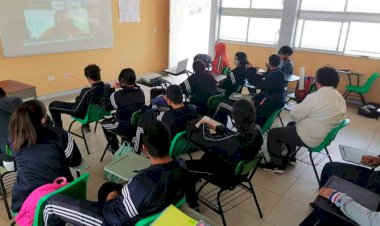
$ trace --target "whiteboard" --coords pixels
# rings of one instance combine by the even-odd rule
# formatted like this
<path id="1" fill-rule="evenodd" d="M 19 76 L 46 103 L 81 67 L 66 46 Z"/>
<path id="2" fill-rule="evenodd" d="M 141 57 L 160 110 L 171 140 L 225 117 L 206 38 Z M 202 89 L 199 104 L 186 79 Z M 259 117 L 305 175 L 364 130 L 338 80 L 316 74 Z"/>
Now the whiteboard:
<path id="1" fill-rule="evenodd" d="M 111 0 L 36 0 L 0 0 L 0 37 L 4 56 L 9 57 L 75 51 L 103 48 L 108 48 L 113 46 L 112 12 L 112 5 Z"/>

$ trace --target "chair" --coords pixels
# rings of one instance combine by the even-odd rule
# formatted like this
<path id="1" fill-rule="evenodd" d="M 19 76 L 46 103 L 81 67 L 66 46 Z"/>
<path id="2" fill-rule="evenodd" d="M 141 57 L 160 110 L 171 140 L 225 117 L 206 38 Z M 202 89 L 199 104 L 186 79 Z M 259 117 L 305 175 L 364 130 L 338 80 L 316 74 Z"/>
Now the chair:
<path id="1" fill-rule="evenodd" d="M 135 226 L 147 226 L 151 225 L 151 223 L 157 219 L 161 214 L 161 212 L 154 214 L 150 216 L 144 218 L 138 221 Z M 175 204 L 175 207 L 179 208 L 180 207 L 185 203 L 185 198 L 182 198 L 180 201 Z"/>
<path id="2" fill-rule="evenodd" d="M 59 194 L 69 195 L 70 196 L 76 199 L 86 199 L 87 195 L 87 182 L 89 177 L 89 173 L 86 173 L 81 176 L 68 184 L 66 186 L 62 187 L 57 190 L 46 195 L 40 198 L 37 204 L 34 217 L 33 226 L 40 226 L 44 225 L 44 214 L 43 216 L 45 205 L 46 205 L 46 201 L 54 195 Z M 15 224 L 14 220 L 11 224 L 11 225 L 15 225 Z"/>
<path id="3" fill-rule="evenodd" d="M 284 107 L 281 108 L 272 113 L 272 115 L 267 119 L 265 123 L 261 129 L 263 134 L 266 133 L 268 133 L 272 125 L 277 117 L 279 117 L 279 118 L 281 122 L 282 126 L 284 126 L 284 125 L 280 116 L 281 112 L 283 111 Z"/>
<path id="4" fill-rule="evenodd" d="M 298 160 L 305 163 L 313 166 L 313 169 L 317 179 L 319 185 L 320 181 L 316 167 L 318 165 L 327 157 L 329 158 L 330 162 L 332 162 L 332 160 L 329 153 L 327 148 L 335 138 L 338 133 L 340 130 L 348 125 L 350 121 L 349 119 L 343 119 L 339 124 L 339 125 L 331 130 L 324 139 L 321 144 L 314 148 L 308 148 L 307 150 L 309 153 L 310 162 L 304 160 L 308 157 L 307 156 L 303 158 L 302 159 L 298 157 L 297 160 Z M 322 149 L 326 151 L 326 155 L 321 158 L 315 163 L 312 155 L 313 153 L 317 153 L 317 154 L 316 158 L 319 154 L 323 154 L 321 153 Z M 294 156 L 302 147 L 303 146 L 299 147 L 298 148 L 294 154 L 293 152 Z"/>
<path id="5" fill-rule="evenodd" d="M 291 101 L 293 100 L 294 101 L 297 103 L 299 103 L 303 101 L 299 99 L 298 99 L 295 94 L 296 93 L 290 93 L 292 94 L 288 94 L 287 97 L 289 98 L 287 102 L 285 103 L 287 104 Z M 317 90 L 316 85 L 316 83 L 312 83 L 309 88 L 308 93 L 309 94 L 315 92 Z"/>
<path id="6" fill-rule="evenodd" d="M 81 171 L 85 170 L 89 168 L 89 164 L 85 161 L 86 160 L 82 158 L 82 162 L 77 166 L 73 167 L 69 167 L 76 171 L 76 175 L 78 179 L 79 178 L 81 174 Z"/>
<path id="7" fill-rule="evenodd" d="M 229 97 L 226 97 L 224 93 L 220 94 L 214 95 L 210 97 L 209 98 L 207 102 L 207 109 L 208 115 L 212 115 L 212 114 L 217 108 L 220 102 L 228 98 Z"/>
<path id="8" fill-rule="evenodd" d="M 6 211 L 7 211 L 8 218 L 9 220 L 12 219 L 12 216 L 10 208 L 8 203 L 7 196 L 8 193 L 11 194 L 13 188 L 14 182 L 17 176 L 17 171 L 7 171 L 4 167 L 0 167 L 1 176 L 0 177 L 0 196 L 2 196 Z"/>
<path id="9" fill-rule="evenodd" d="M 171 142 L 170 148 L 169 150 L 169 154 L 172 158 L 176 158 L 185 153 L 186 153 L 189 155 L 190 159 L 192 159 L 191 152 L 197 150 L 197 146 L 196 148 L 187 138 L 186 135 L 187 131 L 183 131 L 175 135 Z"/>
<path id="10" fill-rule="evenodd" d="M 377 73 L 372 74 L 363 86 L 348 85 L 347 84 L 345 93 L 343 95 L 345 99 L 353 92 L 359 94 L 360 97 L 363 104 L 364 106 L 366 103 L 366 101 L 363 95 L 368 92 L 371 88 L 374 82 L 379 76 L 380 75 L 376 72 Z"/>
<path id="11" fill-rule="evenodd" d="M 251 180 L 257 169 L 260 162 L 262 158 L 262 153 L 258 153 L 252 160 L 248 160 L 242 161 L 238 163 L 235 169 L 235 177 L 231 178 L 226 178 L 224 182 L 210 180 L 206 180 L 200 187 L 197 192 L 198 197 L 199 201 L 220 215 L 222 219 L 224 226 L 226 226 L 223 207 L 230 206 L 226 211 L 231 209 L 238 205 L 242 202 L 250 197 L 245 194 L 250 193 L 253 197 L 261 219 L 263 217 Z M 210 183 L 217 187 L 213 189 L 208 190 L 201 195 L 200 194 L 205 187 L 205 186 Z"/>
<path id="12" fill-rule="evenodd" d="M 94 122 L 98 123 L 97 122 L 107 116 L 111 115 L 111 112 L 108 111 L 101 107 L 97 105 L 92 105 L 92 104 L 88 106 L 87 111 L 85 117 L 83 119 L 72 116 L 73 120 L 70 125 L 69 128 L 68 132 L 83 139 L 86 147 L 87 153 L 90 154 L 85 136 L 84 134 L 83 127 L 81 127 L 81 131 L 82 135 L 77 134 L 71 131 L 72 125 L 77 121 L 81 123 L 83 125 L 88 124 Z M 95 126 L 95 130 L 96 132 L 96 128 Z"/>

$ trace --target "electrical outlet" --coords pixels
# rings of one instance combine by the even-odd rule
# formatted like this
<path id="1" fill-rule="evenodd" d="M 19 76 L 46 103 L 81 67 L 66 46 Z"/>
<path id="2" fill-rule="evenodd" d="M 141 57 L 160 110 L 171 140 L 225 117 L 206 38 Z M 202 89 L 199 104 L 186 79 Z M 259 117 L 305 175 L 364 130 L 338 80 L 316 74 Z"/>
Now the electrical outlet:
<path id="1" fill-rule="evenodd" d="M 51 75 L 48 76 L 48 81 L 54 81 L 55 80 L 55 76 Z"/>
<path id="2" fill-rule="evenodd" d="M 70 73 L 65 73 L 64 76 L 65 79 L 69 78 L 71 75 Z"/>

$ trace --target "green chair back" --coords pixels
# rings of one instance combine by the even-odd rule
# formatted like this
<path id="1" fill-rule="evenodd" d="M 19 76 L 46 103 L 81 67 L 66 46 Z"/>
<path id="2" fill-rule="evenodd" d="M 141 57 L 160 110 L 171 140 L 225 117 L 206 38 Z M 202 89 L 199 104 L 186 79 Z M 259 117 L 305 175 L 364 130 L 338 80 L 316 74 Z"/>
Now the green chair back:
<path id="1" fill-rule="evenodd" d="M 212 110 L 217 108 L 220 102 L 226 98 L 224 94 L 219 94 L 217 95 L 216 95 L 209 97 L 207 104 L 207 106 L 209 113 Z"/>
<path id="2" fill-rule="evenodd" d="M 68 195 L 77 199 L 86 199 L 87 193 L 87 183 L 89 176 L 88 172 L 83 174 L 83 175 L 71 182 L 65 186 L 55 191 L 44 196 L 39 200 L 36 208 L 34 222 L 33 221 L 33 226 L 39 226 L 44 225 L 43 214 L 43 213 L 45 206 L 47 200 L 54 195 L 59 194 L 61 194 Z"/>
<path id="3" fill-rule="evenodd" d="M 161 211 L 160 213 L 155 214 L 142 219 L 137 222 L 135 226 L 148 226 L 152 224 L 150 223 L 152 223 L 161 215 Z M 185 201 L 185 198 L 182 198 L 182 199 L 174 205 L 178 208 L 180 208 L 182 206 Z"/>
<path id="4" fill-rule="evenodd" d="M 100 106 L 98 105 L 92 105 L 92 104 L 88 106 L 87 111 L 85 117 L 83 119 L 72 116 L 73 119 L 81 123 L 82 124 L 87 124 L 89 123 L 98 121 L 102 119 L 106 116 L 112 115 L 111 114 L 111 113 Z"/>
<path id="5" fill-rule="evenodd" d="M 366 82 L 364 86 L 364 89 L 362 93 L 367 93 L 370 89 L 372 86 L 374 82 L 379 76 L 380 75 L 376 72 L 377 73 L 372 74 Z"/>
<path id="6" fill-rule="evenodd" d="M 198 150 L 197 149 L 191 142 L 189 142 L 186 136 L 186 131 L 182 131 L 174 136 L 174 138 L 172 139 L 169 151 L 169 155 L 173 158 L 179 157 L 181 155 L 185 153 L 188 153 L 194 150 Z"/>
<path id="7" fill-rule="evenodd" d="M 221 73 L 222 71 L 222 75 L 228 75 L 231 70 L 229 69 L 231 68 L 225 67 L 223 69 L 222 67 Z"/>
<path id="8" fill-rule="evenodd" d="M 237 165 L 235 169 L 235 175 L 246 175 L 250 173 L 255 170 L 258 166 L 260 159 L 261 161 L 262 155 L 263 154 L 259 153 L 252 160 L 248 160 L 240 161 Z"/>
<path id="9" fill-rule="evenodd" d="M 349 119 L 345 119 L 341 121 L 338 126 L 331 130 L 327 135 L 323 141 L 320 145 L 314 148 L 310 148 L 309 150 L 313 152 L 320 152 L 325 148 L 330 145 L 331 142 L 333 141 L 340 130 L 348 125 L 350 121 Z"/>
<path id="10" fill-rule="evenodd" d="M 262 133 L 267 133 L 271 127 L 275 120 L 280 114 L 284 108 L 283 106 L 282 108 L 281 108 L 277 110 L 273 113 L 272 114 L 267 120 L 261 129 L 262 129 Z"/>
<path id="11" fill-rule="evenodd" d="M 135 111 L 132 115 L 131 120 L 131 124 L 134 125 L 138 125 L 142 119 L 142 113 L 139 109 L 138 111 Z"/>

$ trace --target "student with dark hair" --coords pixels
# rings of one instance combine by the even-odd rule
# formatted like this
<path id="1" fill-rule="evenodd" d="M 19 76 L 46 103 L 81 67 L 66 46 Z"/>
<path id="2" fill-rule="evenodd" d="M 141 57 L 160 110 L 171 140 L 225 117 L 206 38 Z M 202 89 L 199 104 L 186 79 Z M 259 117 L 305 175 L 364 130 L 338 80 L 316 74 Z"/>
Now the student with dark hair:
<path id="1" fill-rule="evenodd" d="M 285 94 L 285 82 L 284 73 L 278 68 L 281 61 L 279 56 L 273 53 L 269 58 L 267 65 L 268 71 L 262 76 L 256 74 L 256 68 L 249 69 L 247 78 L 249 83 L 262 90 L 261 92 L 254 97 L 256 110 L 256 124 L 262 127 L 265 123 L 272 113 L 281 108 L 284 107 L 286 95 Z"/>
<path id="2" fill-rule="evenodd" d="M 11 115 L 17 108 L 21 106 L 23 102 L 20 98 L 16 97 L 7 97 L 6 93 L 0 86 L 0 153 L 5 153 L 5 148 L 7 144 L 9 134 L 8 133 L 8 126 L 11 116 Z"/>
<path id="3" fill-rule="evenodd" d="M 252 102 L 243 99 L 236 102 L 233 106 L 233 113 L 234 125 L 238 131 L 233 131 L 227 128 L 223 125 L 205 116 L 195 124 L 190 125 L 188 131 L 191 141 L 200 147 L 205 153 L 200 160 L 192 160 L 186 162 L 190 173 L 190 180 L 193 184 L 189 188 L 186 198 L 191 208 L 198 209 L 198 204 L 195 189 L 195 185 L 199 178 L 211 178 L 223 182 L 227 182 L 230 178 L 234 176 L 234 170 L 236 166 L 240 161 L 253 159 L 258 153 L 263 142 L 261 131 L 255 124 L 255 109 Z M 216 131 L 216 133 L 212 133 L 211 130 Z"/>
<path id="4" fill-rule="evenodd" d="M 167 88 L 164 98 L 166 102 L 170 108 L 168 111 L 163 111 L 157 112 L 149 110 L 145 110 L 143 114 L 143 118 L 142 122 L 137 129 L 136 134 L 136 138 L 134 146 L 136 151 L 139 150 L 140 144 L 140 138 L 142 133 L 144 133 L 144 129 L 153 121 L 160 121 L 164 123 L 170 130 L 172 135 L 175 136 L 176 134 L 185 130 L 188 123 L 197 117 L 196 109 L 190 104 L 183 104 L 183 95 L 181 87 L 177 85 L 172 85 Z"/>
<path id="5" fill-rule="evenodd" d="M 80 118 L 84 118 L 89 104 L 94 104 L 99 105 L 106 108 L 111 104 L 109 102 L 110 90 L 109 86 L 105 85 L 101 79 L 100 69 L 96 64 L 91 64 L 84 69 L 84 73 L 87 80 L 91 86 L 81 90 L 80 95 L 76 98 L 75 103 L 71 103 L 59 101 L 54 101 L 49 105 L 49 109 L 55 126 L 62 127 L 62 122 L 61 115 L 62 113 L 71 115 Z M 88 132 L 90 130 L 88 125 L 84 127 Z"/>
<path id="6" fill-rule="evenodd" d="M 44 216 L 45 225 L 64 225 L 65 222 L 75 225 L 82 225 L 85 221 L 87 225 L 97 226 L 104 225 L 133 225 L 140 219 L 162 211 L 168 206 L 177 202 L 183 198 L 185 192 L 187 180 L 187 172 L 184 162 L 179 160 L 173 161 L 169 155 L 169 151 L 171 136 L 168 128 L 162 122 L 154 121 L 146 128 L 142 137 L 143 143 L 143 151 L 148 156 L 151 166 L 138 172 L 121 190 L 116 186 L 107 185 L 107 188 L 103 187 L 101 197 L 107 197 L 99 200 L 106 200 L 105 203 L 86 201 L 88 200 L 77 200 L 71 197 L 63 195 L 56 195 L 49 199 L 44 211 L 45 217 Z"/>
<path id="7" fill-rule="evenodd" d="M 217 94 L 217 86 L 216 88 L 217 83 L 211 73 L 205 70 L 206 67 L 203 61 L 198 60 L 193 62 L 193 67 L 194 73 L 186 80 L 179 85 L 182 89 L 183 93 L 190 97 L 190 103 L 195 105 L 197 107 L 197 111 L 199 115 L 205 115 L 207 112 L 207 102 L 210 97 Z"/>
<path id="8" fill-rule="evenodd" d="M 267 164 L 261 166 L 266 170 L 278 173 L 283 173 L 288 162 L 293 165 L 296 163 L 295 154 L 295 146 L 311 147 L 312 148 L 316 147 L 324 140 L 325 136 L 345 118 L 346 108 L 346 104 L 344 98 L 336 89 L 339 82 L 339 76 L 334 68 L 326 67 L 321 67 L 316 73 L 316 83 L 317 91 L 309 95 L 291 111 L 291 118 L 293 122 L 288 123 L 287 127 L 274 128 L 269 131 L 267 143 L 269 154 L 272 161 Z M 282 150 L 282 144 L 285 144 L 287 150 Z"/>
<path id="9" fill-rule="evenodd" d="M 39 187 L 48 183 L 52 183 L 57 177 L 65 177 L 69 181 L 73 180 L 69 167 L 78 166 L 82 160 L 81 155 L 71 135 L 64 131 L 62 128 L 45 126 L 46 120 L 46 109 L 42 102 L 35 100 L 26 102 L 12 114 L 9 127 L 10 129 L 10 141 L 11 147 L 14 152 L 15 161 L 17 168 L 17 177 L 14 184 L 12 195 L 12 211 L 17 212 L 19 211 L 24 201 L 32 191 Z"/>
<path id="10" fill-rule="evenodd" d="M 283 71 L 285 75 L 292 75 L 293 73 L 293 63 L 290 57 L 293 53 L 293 51 L 291 47 L 287 46 L 283 46 L 279 49 L 278 54 L 279 58 L 280 56 L 281 62 L 279 68 Z"/>
<path id="11" fill-rule="evenodd" d="M 117 151 L 119 146 L 117 138 L 115 134 L 109 131 L 113 131 L 117 133 L 126 136 L 129 141 L 131 142 L 136 130 L 135 126 L 131 125 L 132 114 L 136 111 L 140 110 L 145 104 L 145 97 L 143 92 L 140 87 L 136 85 L 136 75 L 133 69 L 127 68 L 121 71 L 118 78 L 118 82 L 112 85 L 115 88 L 121 88 L 121 90 L 116 91 L 112 93 L 110 97 L 110 101 L 113 107 L 116 111 L 115 117 L 108 119 L 103 120 L 102 123 L 103 130 L 106 137 L 109 142 L 111 150 L 113 153 Z"/>

